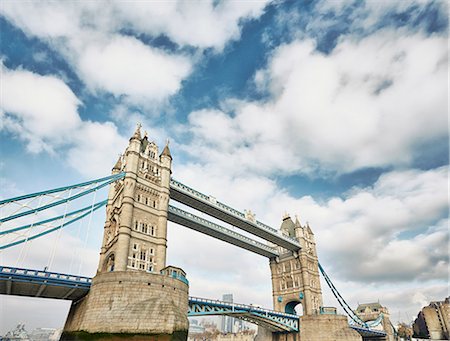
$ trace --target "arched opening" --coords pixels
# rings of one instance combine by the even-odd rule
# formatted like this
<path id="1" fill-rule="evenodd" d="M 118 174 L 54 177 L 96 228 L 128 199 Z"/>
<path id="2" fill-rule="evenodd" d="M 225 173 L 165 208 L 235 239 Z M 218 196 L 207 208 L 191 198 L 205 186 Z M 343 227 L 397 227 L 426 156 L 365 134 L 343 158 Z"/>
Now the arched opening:
<path id="1" fill-rule="evenodd" d="M 107 261 L 105 263 L 105 267 L 104 267 L 107 272 L 111 272 L 114 271 L 114 263 L 115 259 L 114 254 L 111 254 L 107 259 Z"/>
<path id="2" fill-rule="evenodd" d="M 288 303 L 287 303 L 285 307 L 285 312 L 289 314 L 293 314 L 301 316 L 303 315 L 303 306 L 301 302 L 297 301 L 292 301 Z"/>

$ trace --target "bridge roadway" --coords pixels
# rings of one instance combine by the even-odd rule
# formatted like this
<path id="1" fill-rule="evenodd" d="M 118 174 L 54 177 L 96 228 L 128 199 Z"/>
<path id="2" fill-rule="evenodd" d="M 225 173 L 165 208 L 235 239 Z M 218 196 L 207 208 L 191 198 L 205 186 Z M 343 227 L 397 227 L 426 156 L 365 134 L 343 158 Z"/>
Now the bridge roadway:
<path id="1" fill-rule="evenodd" d="M 192 214 L 181 209 L 180 208 L 169 205 L 168 210 L 168 220 L 213 237 L 266 257 L 271 258 L 277 257 L 279 254 L 276 249 L 229 229 Z"/>
<path id="2" fill-rule="evenodd" d="M 279 231 L 257 220 L 253 221 L 249 220 L 244 213 L 238 211 L 218 201 L 213 197 L 206 195 L 191 188 L 171 178 L 170 185 L 170 198 L 176 201 L 186 205 L 239 228 L 245 231 L 292 251 L 297 251 L 301 248 L 299 242 L 292 238 L 280 234 Z"/>
<path id="3" fill-rule="evenodd" d="M 89 292 L 92 281 L 90 277 L 77 276 L 52 272 L 19 268 L 4 266 L 0 266 L 0 294 L 33 297 L 69 300 L 79 300 Z M 278 312 L 254 306 L 199 298 L 195 297 L 189 297 L 189 307 L 188 316 L 226 315 L 236 317 L 262 326 L 273 331 L 291 332 L 298 331 L 300 327 L 299 317 L 295 315 Z M 381 338 L 387 334 L 382 331 L 364 328 L 357 326 L 349 325 L 364 337 L 372 339 Z"/>
<path id="4" fill-rule="evenodd" d="M 0 294 L 44 298 L 48 298 L 68 300 L 79 300 L 89 292 L 92 281 L 89 277 L 76 276 L 52 272 L 11 267 L 4 266 L 0 266 Z M 233 316 L 239 318 L 252 322 L 267 328 L 273 331 L 298 331 L 299 321 L 297 315 L 286 314 L 254 306 L 189 297 L 189 305 L 188 316 L 225 315 Z"/>

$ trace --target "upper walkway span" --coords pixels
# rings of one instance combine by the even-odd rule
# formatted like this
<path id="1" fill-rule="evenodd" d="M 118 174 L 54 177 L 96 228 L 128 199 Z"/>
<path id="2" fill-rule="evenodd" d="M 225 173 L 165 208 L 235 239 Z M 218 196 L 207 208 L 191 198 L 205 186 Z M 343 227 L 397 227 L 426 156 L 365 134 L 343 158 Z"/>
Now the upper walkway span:
<path id="1" fill-rule="evenodd" d="M 292 251 L 298 251 L 301 247 L 298 241 L 292 238 L 280 234 L 279 231 L 263 223 L 256 220 L 253 221 L 247 218 L 245 214 L 234 209 L 216 200 L 212 197 L 199 192 L 171 178 L 170 185 L 170 198 L 176 201 L 191 207 L 197 210 L 207 214 L 215 218 L 230 224 L 256 236 Z"/>
<path id="2" fill-rule="evenodd" d="M 168 210 L 168 220 L 181 225 L 216 238 L 247 250 L 269 258 L 277 257 L 279 254 L 276 249 L 229 229 L 192 214 L 181 209 L 180 208 L 169 205 Z"/>

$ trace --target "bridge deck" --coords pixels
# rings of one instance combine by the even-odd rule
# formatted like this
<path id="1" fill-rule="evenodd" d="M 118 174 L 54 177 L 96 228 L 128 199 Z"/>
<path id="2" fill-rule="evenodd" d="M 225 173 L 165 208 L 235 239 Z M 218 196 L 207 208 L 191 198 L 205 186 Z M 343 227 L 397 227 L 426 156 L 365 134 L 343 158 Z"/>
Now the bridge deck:
<path id="1" fill-rule="evenodd" d="M 2 266 L 0 266 L 0 294 L 34 297 L 59 299 L 70 300 L 78 300 L 87 294 L 90 288 L 91 282 L 91 278 L 79 276 L 75 276 L 51 272 L 18 268 Z"/>
<path id="2" fill-rule="evenodd" d="M 168 212 L 168 220 L 205 234 L 253 252 L 269 258 L 275 257 L 279 255 L 277 250 L 269 246 L 231 230 L 209 221 L 173 206 L 169 205 Z"/>
<path id="3" fill-rule="evenodd" d="M 48 298 L 68 300 L 77 300 L 85 296 L 89 291 L 92 282 L 92 278 L 51 272 L 19 268 L 4 266 L 0 266 L 0 294 L 33 297 Z M 287 332 L 298 331 L 300 327 L 300 323 L 299 316 L 275 311 L 251 305 L 247 305 L 199 298 L 195 297 L 189 297 L 189 307 L 188 316 L 211 315 L 227 315 L 236 317 L 262 326 L 270 330 Z M 383 331 L 363 328 L 351 325 L 350 327 L 354 329 L 364 337 L 377 338 L 382 338 L 387 334 Z"/>
<path id="4" fill-rule="evenodd" d="M 212 197 L 205 195 L 171 178 L 170 187 L 170 198 L 181 203 L 186 205 L 239 228 L 245 231 L 278 245 L 295 252 L 301 248 L 297 240 L 281 235 L 279 231 L 267 225 L 255 220 L 255 222 L 248 220 L 244 214 L 216 200 Z"/>
<path id="5" fill-rule="evenodd" d="M 299 316 L 275 311 L 262 308 L 257 306 L 241 304 L 216 300 L 207 299 L 195 297 L 189 297 L 189 307 L 188 316 L 200 316 L 223 315 L 231 316 L 251 322 L 264 327 L 275 332 L 290 332 L 299 330 Z"/>

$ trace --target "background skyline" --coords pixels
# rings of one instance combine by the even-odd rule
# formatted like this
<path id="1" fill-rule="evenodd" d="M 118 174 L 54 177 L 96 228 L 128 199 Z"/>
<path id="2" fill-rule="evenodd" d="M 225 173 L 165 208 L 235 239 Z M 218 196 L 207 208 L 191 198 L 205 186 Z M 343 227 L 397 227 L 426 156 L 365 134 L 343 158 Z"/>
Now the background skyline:
<path id="1" fill-rule="evenodd" d="M 315 234 L 320 261 L 348 302 L 356 308 L 357 303 L 378 301 L 389 308 L 393 320 L 410 320 L 431 300 L 441 300 L 448 295 L 449 238 L 448 231 L 448 3 L 444 1 L 331 1 L 256 1 L 238 2 L 204 1 L 194 4 L 185 2 L 24 2 L 4 0 L 0 4 L 1 57 L 0 183 L 2 199 L 108 175 L 119 153 L 123 152 L 138 121 L 161 148 L 169 137 L 174 178 L 239 210 L 251 209 L 259 220 L 278 228 L 285 212 L 309 222 Z M 188 274 L 191 295 L 212 298 L 233 292 L 235 301 L 272 307 L 269 265 L 265 259 L 169 222 L 168 263 L 182 267 Z M 94 217 L 87 237 L 87 224 L 62 232 L 52 270 L 64 272 L 69 268 L 90 276 L 95 274 L 103 229 L 104 211 L 99 211 Z M 29 326 L 56 327 L 61 325 L 69 308 L 67 302 L 0 296 L 1 334 L 21 320 Z M 44 268 L 56 238 L 34 242 L 25 252 L 24 267 Z M 0 253 L 0 264 L 15 265 L 21 249 Z M 337 304 L 323 282 L 324 305 Z"/>

